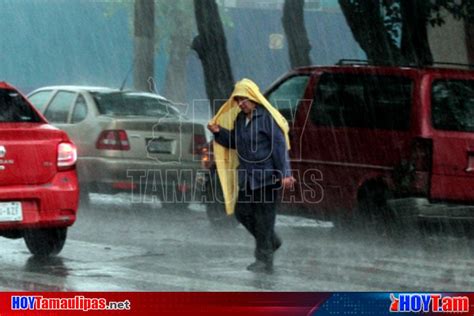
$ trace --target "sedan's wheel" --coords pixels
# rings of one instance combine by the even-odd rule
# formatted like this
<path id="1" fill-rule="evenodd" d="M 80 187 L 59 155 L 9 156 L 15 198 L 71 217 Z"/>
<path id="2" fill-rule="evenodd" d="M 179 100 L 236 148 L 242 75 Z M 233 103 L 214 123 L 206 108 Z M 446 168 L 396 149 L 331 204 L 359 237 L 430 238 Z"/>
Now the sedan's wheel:
<path id="1" fill-rule="evenodd" d="M 39 229 L 29 229 L 24 232 L 24 239 L 27 247 L 32 254 L 38 256 L 44 256 L 55 255 L 59 253 L 62 249 L 65 243 L 67 235 L 67 228 L 43 228 Z"/>

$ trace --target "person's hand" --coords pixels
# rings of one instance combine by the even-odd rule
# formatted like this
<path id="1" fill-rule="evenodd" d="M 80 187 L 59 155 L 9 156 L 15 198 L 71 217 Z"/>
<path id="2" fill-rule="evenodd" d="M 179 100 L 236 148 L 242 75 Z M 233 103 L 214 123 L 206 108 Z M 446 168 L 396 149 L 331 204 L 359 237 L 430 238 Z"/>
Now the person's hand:
<path id="1" fill-rule="evenodd" d="M 293 176 L 289 176 L 282 179 L 281 182 L 283 188 L 286 189 L 292 188 L 296 180 Z"/>
<path id="2" fill-rule="evenodd" d="M 207 127 L 212 133 L 218 133 L 220 130 L 220 126 L 217 124 L 213 124 L 209 123 Z"/>

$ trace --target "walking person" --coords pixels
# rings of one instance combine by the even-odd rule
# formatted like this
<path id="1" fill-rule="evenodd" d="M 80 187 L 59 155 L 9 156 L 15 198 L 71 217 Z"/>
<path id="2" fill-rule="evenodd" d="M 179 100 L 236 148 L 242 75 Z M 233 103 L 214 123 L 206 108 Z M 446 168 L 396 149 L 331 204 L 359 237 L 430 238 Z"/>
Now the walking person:
<path id="1" fill-rule="evenodd" d="M 255 261 L 246 268 L 251 271 L 271 273 L 273 269 L 273 254 L 283 243 L 274 230 L 276 215 L 275 205 L 278 191 L 282 187 L 287 188 L 292 186 L 295 180 L 291 174 L 288 151 L 289 149 L 288 124 L 284 117 L 271 105 L 261 93 L 257 85 L 250 80 L 244 79 L 237 83 L 231 96 L 208 125 L 208 129 L 213 133 L 215 138 L 214 151 L 217 168 L 225 199 L 227 213 L 230 214 L 235 210 L 236 219 L 252 234 L 256 241 L 255 256 Z"/>

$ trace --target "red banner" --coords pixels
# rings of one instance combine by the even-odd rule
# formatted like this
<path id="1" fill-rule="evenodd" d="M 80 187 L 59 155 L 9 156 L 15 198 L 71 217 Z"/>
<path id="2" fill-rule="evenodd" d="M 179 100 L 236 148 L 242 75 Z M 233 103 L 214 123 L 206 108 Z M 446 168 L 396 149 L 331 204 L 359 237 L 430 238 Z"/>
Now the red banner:
<path id="1" fill-rule="evenodd" d="M 87 313 L 87 315 L 208 315 L 244 315 L 248 316 L 257 315 L 307 315 L 320 304 L 326 300 L 329 294 L 315 293 L 194 293 L 164 293 L 133 292 L 105 293 L 98 292 L 76 293 L 61 292 L 29 293 L 23 292 L 19 293 L 0 293 L 0 316 L 21 315 L 77 315 Z"/>

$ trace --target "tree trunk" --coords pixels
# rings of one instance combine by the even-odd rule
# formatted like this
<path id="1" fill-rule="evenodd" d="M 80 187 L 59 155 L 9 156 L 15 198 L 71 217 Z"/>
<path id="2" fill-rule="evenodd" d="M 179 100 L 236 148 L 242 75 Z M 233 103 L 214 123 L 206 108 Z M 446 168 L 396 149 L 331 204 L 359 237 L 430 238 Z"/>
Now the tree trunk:
<path id="1" fill-rule="evenodd" d="M 465 38 L 468 55 L 468 63 L 473 66 L 474 62 L 474 23 L 471 22 L 467 20 L 465 22 L 465 28 L 466 38 Z M 471 70 L 474 67 L 470 66 Z"/>
<path id="2" fill-rule="evenodd" d="M 424 0 L 411 0 L 409 1 L 400 1 L 400 10 L 402 22 L 401 52 L 407 62 L 418 66 L 429 65 L 433 65 L 433 57 L 429 45 L 427 28 L 430 11 L 430 3 Z"/>
<path id="3" fill-rule="evenodd" d="M 134 86 L 136 90 L 143 91 L 149 91 L 148 79 L 154 77 L 154 26 L 154 0 L 135 0 L 134 13 Z"/>
<path id="4" fill-rule="evenodd" d="M 292 68 L 310 65 L 312 64 L 311 59 L 309 55 L 311 48 L 304 22 L 304 0 L 285 0 L 283 11 L 282 24 L 287 38 L 290 62 Z"/>
<path id="5" fill-rule="evenodd" d="M 197 52 L 202 64 L 204 73 L 206 90 L 213 113 L 217 112 L 224 100 L 228 98 L 232 91 L 234 82 L 229 58 L 226 45 L 226 40 L 222 23 L 215 0 L 194 0 L 194 7 L 197 26 L 199 35 L 195 37 L 192 44 L 192 48 Z"/>
<path id="6" fill-rule="evenodd" d="M 357 41 L 362 49 L 366 53 L 368 60 L 372 63 L 384 65 L 395 64 L 399 64 L 403 63 L 403 59 L 399 49 L 390 35 L 386 30 L 381 12 L 380 2 L 377 0 L 338 0 L 343 13 L 356 41 Z"/>
<path id="7" fill-rule="evenodd" d="M 189 17 L 175 7 L 173 15 L 176 20 L 176 26 L 173 30 L 170 36 L 169 62 L 167 67 L 164 90 L 163 94 L 168 98 L 179 103 L 187 103 L 187 59 L 190 52 L 190 48 L 192 41 L 192 35 L 193 31 L 192 24 L 187 21 Z"/>

